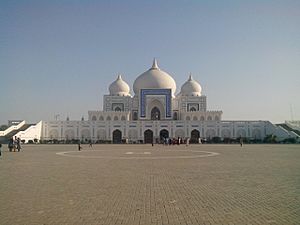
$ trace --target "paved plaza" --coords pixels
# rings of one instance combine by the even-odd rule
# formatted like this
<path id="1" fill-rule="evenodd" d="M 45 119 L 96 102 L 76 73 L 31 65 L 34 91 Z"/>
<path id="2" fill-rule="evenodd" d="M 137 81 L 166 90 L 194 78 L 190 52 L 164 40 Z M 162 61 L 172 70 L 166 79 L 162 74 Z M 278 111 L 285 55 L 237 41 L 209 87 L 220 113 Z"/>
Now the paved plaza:
<path id="1" fill-rule="evenodd" d="M 79 152 L 76 145 L 25 145 L 20 153 L 7 151 L 6 145 L 0 161 L 0 225 L 33 225 L 37 224 L 46 225 L 89 225 L 100 224 L 133 225 L 170 224 L 193 225 L 198 224 L 209 225 L 213 224 L 236 225 L 300 224 L 300 145 L 246 145 L 241 148 L 239 145 L 211 145 L 169 146 L 171 147 L 144 145 L 95 145 L 91 148 L 87 145 L 83 145 L 83 149 Z"/>

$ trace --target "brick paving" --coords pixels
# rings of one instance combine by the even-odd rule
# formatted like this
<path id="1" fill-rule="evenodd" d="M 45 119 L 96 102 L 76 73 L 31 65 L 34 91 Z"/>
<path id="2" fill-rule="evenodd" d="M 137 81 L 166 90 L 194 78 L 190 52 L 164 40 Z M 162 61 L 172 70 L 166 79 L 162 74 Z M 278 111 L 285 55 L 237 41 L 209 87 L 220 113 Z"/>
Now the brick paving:
<path id="1" fill-rule="evenodd" d="M 210 225 L 214 224 L 233 225 L 276 225 L 300 224 L 300 145 L 245 145 L 242 149 L 237 145 L 201 145 L 168 147 L 144 145 L 94 145 L 92 150 L 85 144 L 82 152 L 72 152 L 57 156 L 57 152 L 77 151 L 77 145 L 25 145 L 22 152 L 18 153 L 10 152 L 4 147 L 4 153 L 0 161 L 0 225 L 33 225 L 37 224 L 46 225 L 58 224 L 77 225 L 109 224 L 124 225 L 161 225 L 165 224 L 176 225 L 193 225 L 197 224 Z M 208 157 L 185 158 L 181 156 L 195 156 L 207 154 L 199 151 L 205 151 L 219 153 L 219 155 Z"/>

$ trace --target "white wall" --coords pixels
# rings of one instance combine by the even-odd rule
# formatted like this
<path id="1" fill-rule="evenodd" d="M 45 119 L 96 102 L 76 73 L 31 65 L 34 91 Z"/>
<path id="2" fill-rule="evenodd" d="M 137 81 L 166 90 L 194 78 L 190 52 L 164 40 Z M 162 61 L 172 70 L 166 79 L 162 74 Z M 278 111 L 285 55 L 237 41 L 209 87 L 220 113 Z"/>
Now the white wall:
<path id="1" fill-rule="evenodd" d="M 42 123 L 42 121 L 41 121 L 35 125 L 33 125 L 28 128 L 24 131 L 21 131 L 17 133 L 14 137 L 17 137 L 21 139 L 21 140 L 25 140 L 25 144 L 26 143 L 30 140 L 38 139 L 39 140 L 41 139 Z"/>

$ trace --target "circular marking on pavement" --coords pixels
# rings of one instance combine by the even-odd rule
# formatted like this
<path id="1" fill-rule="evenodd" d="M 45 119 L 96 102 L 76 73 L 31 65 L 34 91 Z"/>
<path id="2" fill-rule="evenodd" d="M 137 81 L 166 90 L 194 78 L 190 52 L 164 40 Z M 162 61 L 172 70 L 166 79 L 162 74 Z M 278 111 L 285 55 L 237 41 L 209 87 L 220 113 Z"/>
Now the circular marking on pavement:
<path id="1" fill-rule="evenodd" d="M 192 153 L 192 155 L 176 155 L 148 156 L 153 154 L 150 152 L 138 152 L 140 151 L 132 152 L 119 153 L 123 155 L 124 156 L 117 156 L 95 155 L 84 155 L 84 153 L 99 152 L 108 152 L 108 150 L 94 150 L 92 151 L 72 151 L 58 152 L 55 154 L 62 156 L 78 158 L 97 159 L 127 159 L 125 160 L 132 159 L 140 159 L 144 160 L 149 159 L 188 159 L 201 158 L 215 156 L 219 155 L 220 153 L 204 151 L 188 150 L 162 150 L 161 154 L 162 153 L 171 152 L 173 153 L 178 152 Z"/>

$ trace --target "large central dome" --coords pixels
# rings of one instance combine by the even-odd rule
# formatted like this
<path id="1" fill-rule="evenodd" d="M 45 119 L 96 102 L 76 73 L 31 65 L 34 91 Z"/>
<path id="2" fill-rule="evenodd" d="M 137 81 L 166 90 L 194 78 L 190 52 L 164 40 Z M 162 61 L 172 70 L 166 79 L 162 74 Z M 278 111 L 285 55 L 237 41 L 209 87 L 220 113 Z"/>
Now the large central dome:
<path id="1" fill-rule="evenodd" d="M 176 84 L 173 78 L 167 73 L 163 71 L 158 67 L 156 59 L 154 59 L 152 67 L 148 70 L 139 76 L 135 81 L 133 85 L 133 89 L 135 94 L 139 95 L 141 89 L 171 89 L 172 91 L 172 96 L 174 96 L 176 89 Z"/>

